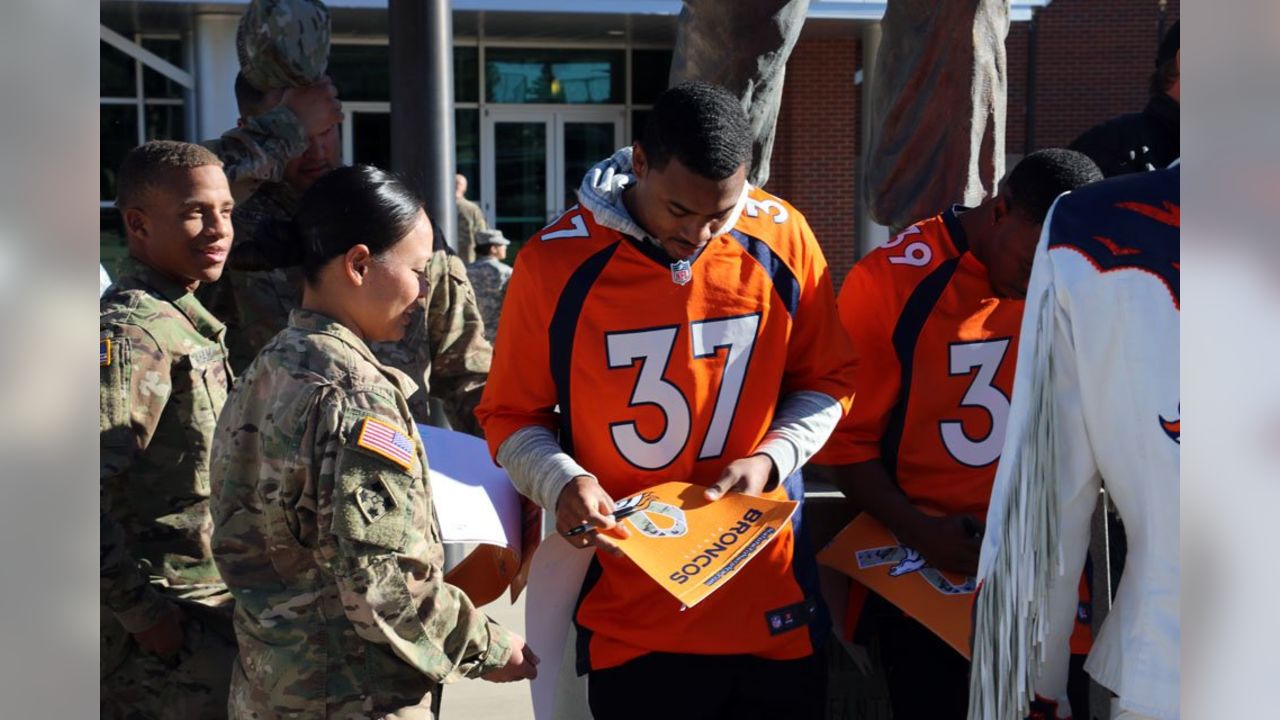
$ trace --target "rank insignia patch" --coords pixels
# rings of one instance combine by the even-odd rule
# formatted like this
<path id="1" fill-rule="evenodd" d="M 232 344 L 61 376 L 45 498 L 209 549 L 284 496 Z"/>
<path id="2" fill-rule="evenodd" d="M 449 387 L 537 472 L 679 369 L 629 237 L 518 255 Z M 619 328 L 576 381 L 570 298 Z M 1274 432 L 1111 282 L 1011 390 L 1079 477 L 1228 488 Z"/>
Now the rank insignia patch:
<path id="1" fill-rule="evenodd" d="M 361 513 L 370 524 L 375 522 L 385 516 L 397 506 L 397 502 L 383 481 L 379 480 L 373 487 L 361 486 L 354 491 L 356 504 Z"/>

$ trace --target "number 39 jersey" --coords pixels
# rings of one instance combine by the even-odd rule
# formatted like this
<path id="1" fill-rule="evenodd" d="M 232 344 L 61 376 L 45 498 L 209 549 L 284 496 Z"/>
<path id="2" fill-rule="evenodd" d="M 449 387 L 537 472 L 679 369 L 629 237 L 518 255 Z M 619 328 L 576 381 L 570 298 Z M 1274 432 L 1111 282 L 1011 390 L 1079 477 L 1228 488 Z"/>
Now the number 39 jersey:
<path id="1" fill-rule="evenodd" d="M 805 220 L 792 206 L 754 188 L 734 229 L 712 239 L 684 271 L 654 245 L 597 224 L 588 209 L 575 207 L 531 239 L 521 251 L 509 287 L 485 394 L 477 411 L 493 454 L 518 429 L 537 424 L 558 432 L 562 446 L 616 499 L 669 480 L 711 485 L 729 462 L 752 454 L 764 436 L 781 397 L 796 391 L 817 391 L 838 400 L 847 410 L 852 392 L 852 351 L 840 327 L 827 264 Z M 792 561 L 796 540 L 789 525 L 764 551 L 710 598 L 687 611 L 629 560 L 598 552 L 575 618 L 580 626 L 579 665 L 601 670 L 653 651 L 710 654 L 751 654 L 781 659 L 807 657 L 813 647 L 800 616 L 817 591 L 798 580 Z M 786 626 L 770 613 L 791 608 Z M 785 500 L 788 492 L 780 486 L 771 496 Z"/>
<path id="2" fill-rule="evenodd" d="M 908 228 L 858 262 L 844 283 L 839 300 L 840 319 L 853 342 L 857 361 L 854 380 L 859 393 L 852 409 L 815 461 L 830 464 L 851 464 L 881 458 L 913 504 L 950 514 L 965 512 L 985 518 L 996 466 L 1003 444 L 1013 382 L 1023 301 L 997 298 L 983 266 L 971 252 L 954 209 Z"/>

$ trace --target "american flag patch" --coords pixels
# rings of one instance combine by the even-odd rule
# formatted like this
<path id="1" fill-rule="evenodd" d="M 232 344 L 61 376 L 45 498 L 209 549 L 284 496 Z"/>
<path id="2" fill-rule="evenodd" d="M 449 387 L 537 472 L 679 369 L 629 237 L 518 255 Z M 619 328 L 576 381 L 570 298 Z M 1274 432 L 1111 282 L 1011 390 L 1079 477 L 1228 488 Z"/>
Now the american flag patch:
<path id="1" fill-rule="evenodd" d="M 365 417 L 356 445 L 364 448 L 390 460 L 406 470 L 412 467 L 416 449 L 414 441 L 392 425 L 371 417 Z"/>
<path id="2" fill-rule="evenodd" d="M 111 365 L 111 356 L 112 346 L 110 338 L 105 338 L 100 340 L 100 367 L 105 367 Z"/>

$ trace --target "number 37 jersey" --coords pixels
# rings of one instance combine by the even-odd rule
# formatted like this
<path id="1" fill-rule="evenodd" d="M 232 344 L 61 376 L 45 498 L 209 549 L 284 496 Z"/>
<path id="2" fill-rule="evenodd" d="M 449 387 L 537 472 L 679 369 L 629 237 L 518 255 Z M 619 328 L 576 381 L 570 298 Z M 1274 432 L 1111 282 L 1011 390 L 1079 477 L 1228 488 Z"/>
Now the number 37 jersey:
<path id="1" fill-rule="evenodd" d="M 859 392 L 853 408 L 814 462 L 838 465 L 881 459 L 913 504 L 950 514 L 966 512 L 984 518 L 1004 437 L 1013 382 L 1023 301 L 997 298 L 982 264 L 971 252 L 954 209 L 908 228 L 858 262 L 846 280 L 839 298 L 840 318 L 852 341 L 857 358 L 855 382 Z"/>
<path id="2" fill-rule="evenodd" d="M 588 209 L 575 207 L 531 239 L 521 251 L 508 290 L 486 392 L 478 412 L 492 453 L 518 429 L 537 424 L 558 432 L 562 446 L 616 499 L 669 480 L 711 485 L 729 462 L 750 455 L 764 437 L 781 396 L 798 391 L 817 391 L 838 400 L 847 411 L 852 390 L 852 352 L 840 327 L 827 265 L 807 223 L 793 207 L 754 188 L 734 229 L 712 239 L 686 270 L 678 267 L 655 245 L 598 225 Z M 806 631 L 781 633 L 769 624 L 768 611 L 803 603 L 809 595 L 792 574 L 794 540 L 789 527 L 724 588 L 695 607 L 681 612 L 679 603 L 628 560 L 597 553 L 602 573 L 590 575 L 576 619 L 590 634 L 590 667 L 610 667 L 651 651 L 721 654 L 744 653 L 784 658 L 806 657 L 812 650 Z M 781 486 L 772 497 L 787 498 Z"/>

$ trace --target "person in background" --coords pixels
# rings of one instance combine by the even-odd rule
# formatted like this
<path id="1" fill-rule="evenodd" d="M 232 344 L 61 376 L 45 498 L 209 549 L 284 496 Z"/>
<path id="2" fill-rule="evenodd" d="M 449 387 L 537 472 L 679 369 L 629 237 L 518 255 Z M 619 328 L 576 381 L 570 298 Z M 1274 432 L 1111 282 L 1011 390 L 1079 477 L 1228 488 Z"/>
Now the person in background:
<path id="1" fill-rule="evenodd" d="M 307 151 L 293 159 L 283 155 L 284 144 L 253 145 L 249 137 L 242 146 L 226 146 L 226 151 L 238 157 L 243 152 L 261 153 L 282 168 L 279 182 L 266 181 L 233 216 L 237 233 L 224 278 L 208 291 L 210 309 L 227 323 L 232 366 L 242 373 L 265 344 L 287 325 L 289 312 L 300 303 L 304 280 L 302 268 L 292 263 L 289 248 L 280 246 L 276 232 L 260 228 L 293 218 L 304 190 L 339 165 L 336 125 L 312 136 Z M 418 389 L 409 400 L 416 418 L 425 422 L 430 414 L 428 393 L 441 399 L 453 429 L 479 435 L 473 409 L 481 397 L 492 351 L 483 337 L 482 320 L 464 265 L 443 246 L 442 238 L 436 236 L 428 272 L 430 292 L 404 337 L 397 342 L 372 344 L 379 359 L 411 375 Z M 243 122 L 271 113 L 288 91 L 262 91 L 247 82 L 243 73 L 236 78 L 236 95 Z"/>
<path id="2" fill-rule="evenodd" d="M 468 276 L 475 290 L 478 304 L 484 323 L 484 336 L 492 344 L 495 339 L 508 283 L 513 271 L 511 266 L 503 262 L 506 258 L 510 242 L 499 230 L 479 230 L 476 236 L 476 249 L 477 260 L 467 267 Z"/>
<path id="3" fill-rule="evenodd" d="M 302 197 L 296 220 L 271 223 L 306 278 L 300 305 L 291 311 L 288 326 L 267 344 L 245 373 L 218 422 L 210 471 L 213 490 L 213 553 L 237 604 L 235 627 L 242 651 L 233 673 L 230 710 L 233 717 L 367 717 L 434 718 L 430 707 L 441 684 L 464 676 L 502 682 L 535 677 L 538 660 L 522 639 L 479 612 L 461 590 L 443 582 L 443 553 L 428 476 L 428 462 L 408 400 L 415 387 L 409 376 L 378 361 L 369 344 L 399 341 L 408 332 L 426 294 L 433 248 L 433 228 L 419 200 L 394 176 L 366 165 L 336 169 L 313 185 Z"/>
<path id="4" fill-rule="evenodd" d="M 466 265 L 475 261 L 478 250 L 477 246 L 478 242 L 476 236 L 479 231 L 487 229 L 487 223 L 480 207 L 465 197 L 468 186 L 467 178 L 459 172 L 455 177 L 455 197 L 457 208 L 458 255 Z"/>
<path id="5" fill-rule="evenodd" d="M 814 462 L 835 466 L 833 478 L 859 511 L 869 513 L 931 566 L 967 576 L 976 575 L 982 527 L 1004 439 L 1027 282 L 1040 229 L 1051 204 L 1061 194 L 1103 178 L 1093 162 L 1078 152 L 1049 148 L 1028 155 L 1009 173 L 996 196 L 971 209 L 958 206 L 911 226 L 857 262 L 843 285 L 839 299 L 840 318 L 858 357 L 854 379 L 858 394 L 851 410 Z M 927 628 L 860 584 L 852 584 L 845 637 L 864 647 L 878 642 L 895 718 L 962 718 L 967 704 L 969 662 Z"/>
<path id="6" fill-rule="evenodd" d="M 218 158 L 201 146 L 169 141 L 151 141 L 129 152 L 120 168 L 117 205 L 123 217 L 129 253 L 116 280 L 100 299 L 101 711 L 105 718 L 225 718 L 230 669 L 236 650 L 231 624 L 231 598 L 217 571 L 210 548 L 209 463 L 214 424 L 233 381 L 223 342 L 225 327 L 192 295 L 196 286 L 219 278 L 232 241 L 232 196 Z"/>
<path id="7" fill-rule="evenodd" d="M 1106 177 L 1166 167 L 1180 156 L 1180 57 L 1179 22 L 1175 22 L 1161 42 L 1155 62 L 1156 67 L 1149 81 L 1150 99 L 1142 112 L 1122 115 L 1091 128 L 1071 143 L 1070 149 L 1084 153 L 1094 160 Z"/>

